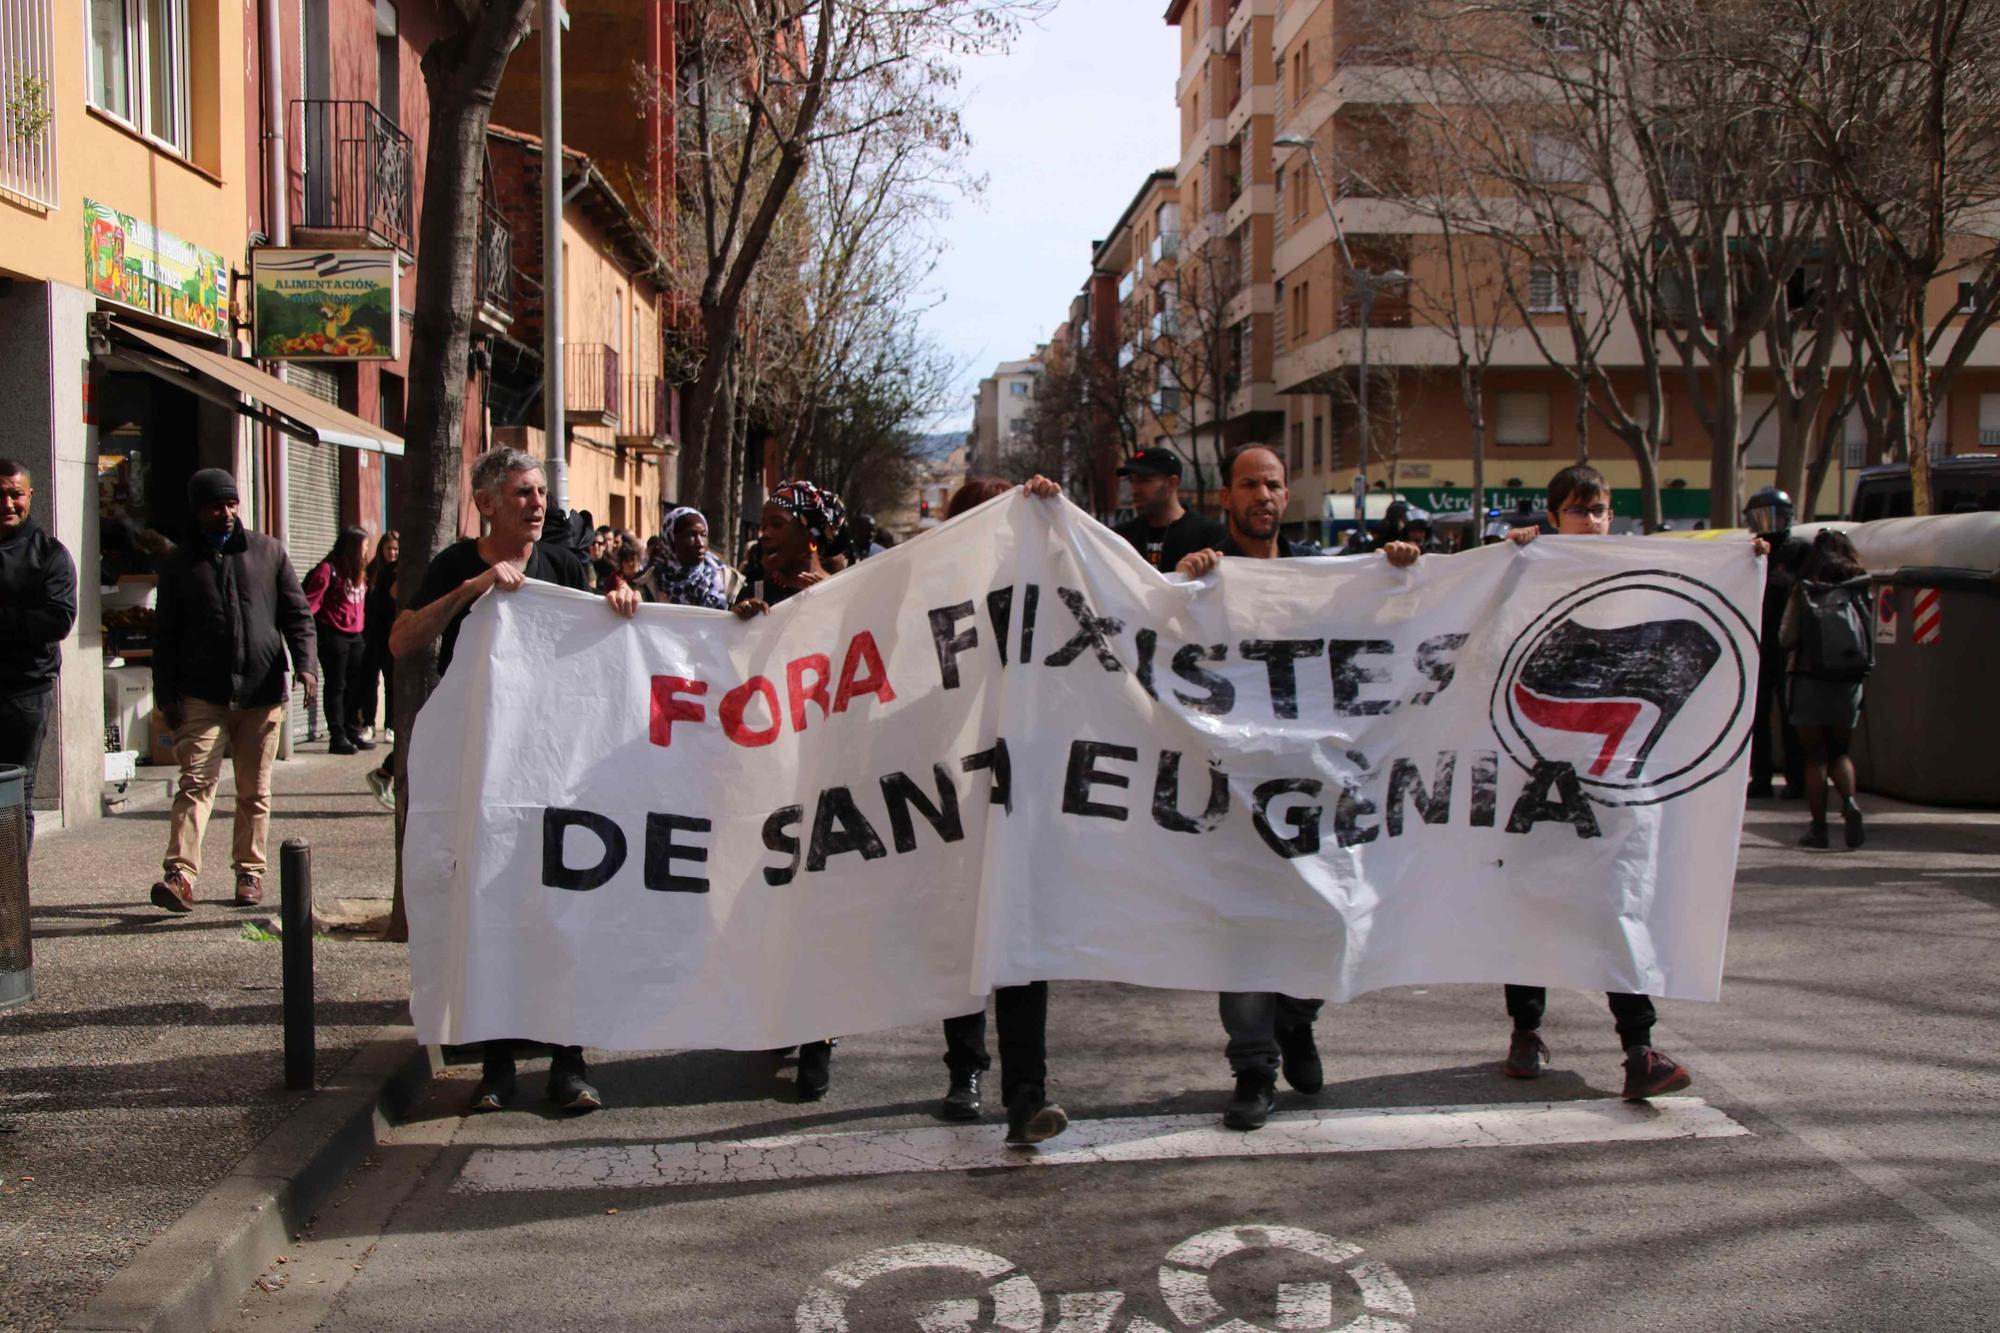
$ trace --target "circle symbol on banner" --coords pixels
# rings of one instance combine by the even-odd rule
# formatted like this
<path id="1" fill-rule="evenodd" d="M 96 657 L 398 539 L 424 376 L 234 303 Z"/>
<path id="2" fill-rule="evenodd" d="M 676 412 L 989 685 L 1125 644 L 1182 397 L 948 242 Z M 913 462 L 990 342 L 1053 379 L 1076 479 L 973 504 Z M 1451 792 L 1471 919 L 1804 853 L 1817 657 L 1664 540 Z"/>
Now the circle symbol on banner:
<path id="1" fill-rule="evenodd" d="M 916 1269 L 942 1268 L 966 1271 L 987 1282 L 980 1296 L 931 1303 L 919 1316 L 919 1325 L 927 1330 L 976 1328 L 983 1307 L 990 1304 L 993 1327 L 1012 1333 L 1040 1333 L 1043 1326 L 1043 1297 L 1035 1281 L 1004 1257 L 974 1248 L 946 1244 L 916 1243 L 877 1250 L 824 1271 L 802 1299 L 795 1316 L 796 1333 L 850 1333 L 846 1307 L 853 1294 L 869 1280 Z"/>
<path id="2" fill-rule="evenodd" d="M 1568 592 L 1535 618 L 1507 649 L 1490 698 L 1489 719 L 1502 748 L 1524 771 L 1542 763 L 1568 763 L 1589 799 L 1610 807 L 1662 803 L 1697 789 L 1730 769 L 1749 742 L 1750 661 L 1758 640 L 1756 630 L 1718 590 L 1699 580 L 1669 571 L 1653 570 L 1612 575 Z"/>
<path id="3" fill-rule="evenodd" d="M 1171 1251 L 1157 1273 L 1162 1297 L 1169 1311 L 1183 1325 L 1216 1333 L 1266 1333 L 1260 1326 L 1229 1315 L 1210 1290 L 1210 1275 L 1219 1263 L 1230 1256 L 1252 1250 L 1283 1250 L 1310 1257 L 1342 1271 L 1358 1293 L 1367 1313 L 1334 1327 L 1334 1288 L 1329 1281 L 1280 1283 L 1276 1300 L 1278 1327 L 1290 1330 L 1313 1330 L 1325 1333 L 1394 1333 L 1407 1328 L 1416 1311 L 1408 1286 L 1385 1264 L 1361 1258 L 1361 1246 L 1302 1228 L 1278 1225 L 1237 1225 L 1216 1228 L 1186 1240 Z"/>

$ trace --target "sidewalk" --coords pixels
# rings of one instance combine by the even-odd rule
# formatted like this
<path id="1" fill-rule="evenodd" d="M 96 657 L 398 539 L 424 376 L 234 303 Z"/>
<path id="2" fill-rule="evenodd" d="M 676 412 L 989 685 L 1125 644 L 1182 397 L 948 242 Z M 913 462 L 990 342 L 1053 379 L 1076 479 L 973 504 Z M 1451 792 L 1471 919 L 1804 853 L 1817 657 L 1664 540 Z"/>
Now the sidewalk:
<path id="1" fill-rule="evenodd" d="M 312 843 L 316 905 L 323 911 L 346 899 L 349 911 L 387 910 L 393 877 L 393 823 L 363 782 L 375 756 L 330 757 L 321 743 L 277 766 L 265 904 L 253 910 L 229 905 L 233 781 L 227 778 L 207 835 L 196 911 L 170 918 L 147 902 L 167 836 L 165 806 L 132 809 L 77 830 L 43 833 L 31 866 L 37 998 L 0 1016 L 0 1124 L 15 1128 L 0 1134 L 0 1333 L 54 1330 L 78 1311 L 153 1238 L 181 1218 L 310 1097 L 283 1089 L 279 943 L 249 928 L 260 923 L 274 932 L 279 914 L 278 847 L 287 836 Z M 384 1025 L 407 1023 L 407 968 L 404 948 L 332 934 L 317 942 L 318 1081 L 325 1085 Z"/>

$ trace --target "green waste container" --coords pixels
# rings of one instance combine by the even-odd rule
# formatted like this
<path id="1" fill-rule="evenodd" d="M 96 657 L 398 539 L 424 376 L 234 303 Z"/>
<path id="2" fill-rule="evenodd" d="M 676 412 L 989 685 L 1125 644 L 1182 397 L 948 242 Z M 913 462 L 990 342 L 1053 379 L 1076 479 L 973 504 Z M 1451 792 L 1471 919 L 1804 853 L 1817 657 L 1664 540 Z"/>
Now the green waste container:
<path id="1" fill-rule="evenodd" d="M 27 809 L 25 799 L 25 770 L 17 766 L 0 766 L 0 1011 L 32 999 L 32 953 L 27 864 Z"/>

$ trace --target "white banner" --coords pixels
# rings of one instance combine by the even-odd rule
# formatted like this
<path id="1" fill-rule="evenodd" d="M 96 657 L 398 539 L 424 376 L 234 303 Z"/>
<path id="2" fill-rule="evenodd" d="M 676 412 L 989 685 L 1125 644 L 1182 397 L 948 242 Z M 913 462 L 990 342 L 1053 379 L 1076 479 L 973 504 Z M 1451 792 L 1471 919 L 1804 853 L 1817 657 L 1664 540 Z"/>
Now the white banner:
<path id="1" fill-rule="evenodd" d="M 993 986 L 1041 979 L 1110 981 L 1202 990 L 1276 990 L 1339 1001 L 1392 984 L 1513 981 L 1714 1000 L 1719 991 L 1743 800 L 1763 568 L 1743 543 L 1549 538 L 1391 568 L 1383 558 L 1229 562 L 1197 584 L 1163 579 L 1120 539 L 1069 504 L 1014 494 L 828 580 L 748 623 L 722 612 L 649 606 L 625 623 L 593 596 L 539 585 L 483 599 L 463 624 L 452 669 L 414 728 L 406 857 L 415 1022 L 427 1042 L 518 1036 L 616 1049 L 765 1048 L 970 1012 Z"/>

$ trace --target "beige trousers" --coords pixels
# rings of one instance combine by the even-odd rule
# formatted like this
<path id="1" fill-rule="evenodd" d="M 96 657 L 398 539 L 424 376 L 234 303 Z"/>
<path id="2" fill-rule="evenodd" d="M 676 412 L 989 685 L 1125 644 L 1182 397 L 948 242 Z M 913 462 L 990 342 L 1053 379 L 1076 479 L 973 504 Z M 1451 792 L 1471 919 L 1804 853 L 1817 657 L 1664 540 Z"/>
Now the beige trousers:
<path id="1" fill-rule="evenodd" d="M 236 709 L 190 698 L 183 702 L 184 720 L 175 737 L 175 755 L 181 771 L 170 819 L 169 841 L 164 861 L 166 872 L 180 871 L 191 883 L 198 878 L 203 838 L 221 773 L 225 743 L 233 756 L 236 794 L 232 857 L 235 871 L 261 876 L 267 871 L 266 844 L 269 823 L 271 775 L 286 711 L 284 703 L 262 708 Z"/>

